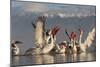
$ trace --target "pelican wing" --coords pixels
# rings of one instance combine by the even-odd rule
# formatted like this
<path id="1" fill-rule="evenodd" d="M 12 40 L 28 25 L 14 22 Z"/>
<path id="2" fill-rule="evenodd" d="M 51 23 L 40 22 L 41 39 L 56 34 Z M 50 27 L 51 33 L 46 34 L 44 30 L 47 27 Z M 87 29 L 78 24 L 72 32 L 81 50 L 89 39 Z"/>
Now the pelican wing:
<path id="1" fill-rule="evenodd" d="M 44 46 L 43 42 L 44 44 L 44 37 L 45 39 L 44 35 L 45 29 L 44 31 L 45 26 L 45 22 L 46 18 L 41 16 L 40 15 L 37 19 L 36 23 L 35 34 L 35 41 L 36 45 L 35 43 L 36 47 L 42 48 Z M 34 27 L 34 24 L 33 25 Z"/>
<path id="2" fill-rule="evenodd" d="M 51 32 L 53 36 L 54 37 L 60 29 L 60 27 L 56 26 L 51 29 L 53 31 Z"/>
<path id="3" fill-rule="evenodd" d="M 93 41 L 95 38 L 95 28 L 93 28 L 92 31 L 89 32 L 87 37 L 85 41 L 83 41 L 85 42 L 80 45 L 82 50 L 85 51 L 86 51 L 86 49 L 92 46 Z"/>
<path id="4" fill-rule="evenodd" d="M 86 46 L 90 47 L 93 42 L 93 41 L 95 38 L 95 28 L 93 28 L 92 31 L 89 32 L 87 37 L 84 43 Z"/>

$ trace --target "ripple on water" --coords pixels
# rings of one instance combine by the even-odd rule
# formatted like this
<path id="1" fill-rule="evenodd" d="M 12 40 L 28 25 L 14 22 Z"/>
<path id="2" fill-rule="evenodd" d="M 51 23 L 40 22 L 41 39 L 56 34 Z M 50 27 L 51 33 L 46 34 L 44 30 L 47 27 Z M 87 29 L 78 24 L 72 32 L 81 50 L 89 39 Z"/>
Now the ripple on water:
<path id="1" fill-rule="evenodd" d="M 96 59 L 96 53 L 94 52 L 90 52 L 92 53 L 88 53 L 74 54 L 59 54 L 49 55 L 51 54 L 40 55 L 26 56 L 14 56 L 12 59 L 11 64 L 14 65 L 29 65 L 36 64 L 34 65 L 39 64 L 46 64 L 59 63 L 68 63 L 77 62 L 90 61 L 95 61 Z"/>

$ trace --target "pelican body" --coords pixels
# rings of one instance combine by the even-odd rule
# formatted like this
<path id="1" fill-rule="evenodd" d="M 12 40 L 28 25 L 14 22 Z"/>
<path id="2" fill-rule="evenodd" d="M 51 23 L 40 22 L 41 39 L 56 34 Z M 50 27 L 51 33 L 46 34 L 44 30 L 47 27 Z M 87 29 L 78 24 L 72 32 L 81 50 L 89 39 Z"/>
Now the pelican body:
<path id="1" fill-rule="evenodd" d="M 55 44 L 55 47 L 53 51 L 56 53 L 61 53 L 59 54 L 64 53 L 66 52 L 66 46 L 67 48 L 66 41 L 63 41 L 63 42 L 58 45 L 59 44 Z"/>
<path id="2" fill-rule="evenodd" d="M 26 55 L 30 55 L 39 54 L 45 54 L 50 52 L 54 47 L 54 40 L 52 35 L 51 34 L 47 36 L 46 35 L 46 39 L 44 44 L 46 45 L 41 48 L 39 47 L 35 47 L 28 49 L 25 53 Z"/>
<path id="3" fill-rule="evenodd" d="M 35 47 L 29 49 L 24 53 L 28 55 L 39 54 L 44 54 L 48 53 L 54 48 L 55 44 L 55 36 L 58 30 L 58 28 L 57 27 L 53 29 L 50 29 L 50 30 L 46 32 L 45 29 L 45 22 L 46 18 L 44 16 L 40 16 L 38 17 L 36 23 L 37 21 L 35 28 L 34 27 L 35 31 Z"/>
<path id="4" fill-rule="evenodd" d="M 11 49 L 12 55 L 19 55 L 20 54 L 20 50 L 17 44 L 21 44 L 23 42 L 19 41 L 12 41 L 11 45 Z"/>
<path id="5" fill-rule="evenodd" d="M 19 55 L 20 51 L 18 46 L 15 44 L 14 45 L 12 48 L 12 55 Z"/>

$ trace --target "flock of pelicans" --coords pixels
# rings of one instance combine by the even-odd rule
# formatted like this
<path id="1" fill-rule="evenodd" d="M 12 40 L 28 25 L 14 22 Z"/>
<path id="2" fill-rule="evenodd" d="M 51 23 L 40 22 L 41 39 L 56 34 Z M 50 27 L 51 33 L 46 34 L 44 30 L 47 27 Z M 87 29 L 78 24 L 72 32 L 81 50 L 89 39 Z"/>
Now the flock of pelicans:
<path id="1" fill-rule="evenodd" d="M 67 32 L 67 30 L 65 30 L 65 32 L 69 38 L 70 40 L 70 42 L 68 42 L 64 41 L 59 44 L 56 43 L 56 36 L 57 32 L 61 29 L 57 26 L 54 26 L 56 27 L 50 29 L 46 31 L 45 30 L 45 24 L 46 18 L 43 16 L 39 16 L 36 21 L 36 24 L 31 23 L 33 24 L 32 25 L 35 31 L 35 44 L 34 42 L 35 47 L 31 48 L 28 49 L 28 51 L 27 49 L 23 55 L 28 55 L 41 54 L 56 53 L 77 53 L 86 52 L 89 47 L 91 47 L 91 45 L 95 37 L 95 28 L 91 29 L 93 30 L 89 32 L 87 37 L 85 41 L 82 43 L 81 44 L 81 40 L 83 35 L 83 30 L 81 29 L 79 29 L 80 34 L 79 37 L 80 37 L 78 41 L 76 38 L 76 34 L 75 32 L 71 32 L 70 36 Z M 12 53 L 10 54 L 15 55 L 21 55 L 20 50 L 17 44 L 21 44 L 24 42 L 18 41 L 14 41 L 14 39 L 11 43 L 11 51 Z"/>

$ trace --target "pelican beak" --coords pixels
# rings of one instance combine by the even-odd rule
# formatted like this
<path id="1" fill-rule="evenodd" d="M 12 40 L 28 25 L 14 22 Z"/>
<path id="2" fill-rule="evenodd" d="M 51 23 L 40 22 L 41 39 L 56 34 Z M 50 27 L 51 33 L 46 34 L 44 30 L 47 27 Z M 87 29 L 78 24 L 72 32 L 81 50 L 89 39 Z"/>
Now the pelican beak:
<path id="1" fill-rule="evenodd" d="M 23 42 L 19 41 L 15 41 L 16 44 L 23 44 Z"/>

